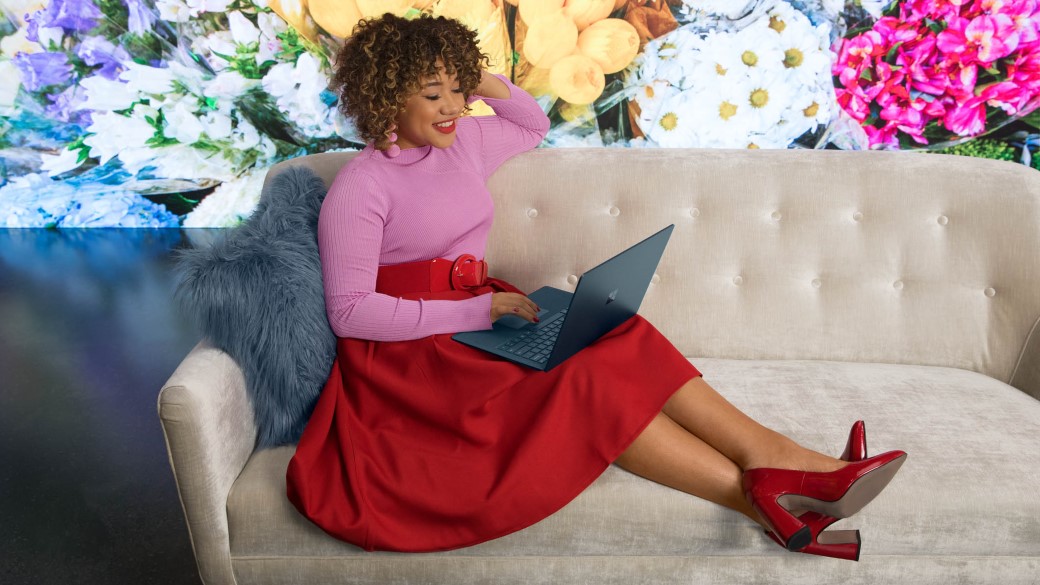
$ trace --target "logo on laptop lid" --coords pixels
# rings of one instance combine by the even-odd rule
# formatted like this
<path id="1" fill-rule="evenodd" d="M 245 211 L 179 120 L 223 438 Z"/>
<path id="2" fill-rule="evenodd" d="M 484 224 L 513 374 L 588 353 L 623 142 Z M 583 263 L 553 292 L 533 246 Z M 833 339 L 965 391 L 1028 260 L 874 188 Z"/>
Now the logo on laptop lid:
<path id="1" fill-rule="evenodd" d="M 614 289 L 614 290 L 610 292 L 607 298 L 606 304 L 610 304 L 612 302 L 616 300 L 617 292 L 618 294 L 618 289 Z"/>

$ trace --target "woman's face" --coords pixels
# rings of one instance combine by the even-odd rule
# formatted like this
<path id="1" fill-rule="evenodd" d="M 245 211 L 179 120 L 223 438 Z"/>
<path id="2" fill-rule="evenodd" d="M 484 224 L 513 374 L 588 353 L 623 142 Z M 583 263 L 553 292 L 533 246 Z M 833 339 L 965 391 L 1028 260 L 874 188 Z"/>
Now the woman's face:
<path id="1" fill-rule="evenodd" d="M 442 149 L 450 147 L 455 139 L 456 120 L 464 110 L 465 98 L 459 86 L 456 75 L 448 75 L 442 65 L 438 62 L 437 74 L 423 79 L 421 85 L 420 91 L 407 99 L 403 110 L 396 119 L 398 139 L 397 143 L 401 149 L 405 149 L 429 145 Z"/>

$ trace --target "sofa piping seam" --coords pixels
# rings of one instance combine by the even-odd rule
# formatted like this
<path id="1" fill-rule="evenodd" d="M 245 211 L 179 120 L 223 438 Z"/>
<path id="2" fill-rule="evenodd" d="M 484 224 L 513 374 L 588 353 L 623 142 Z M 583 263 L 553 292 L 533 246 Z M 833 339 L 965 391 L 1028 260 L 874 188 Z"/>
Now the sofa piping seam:
<path id="1" fill-rule="evenodd" d="M 1038 317 L 1024 340 L 1020 353 L 1011 373 L 1008 380 L 1009 385 L 1015 378 L 1025 358 L 1026 352 L 1034 335 L 1040 327 L 1040 317 Z"/>

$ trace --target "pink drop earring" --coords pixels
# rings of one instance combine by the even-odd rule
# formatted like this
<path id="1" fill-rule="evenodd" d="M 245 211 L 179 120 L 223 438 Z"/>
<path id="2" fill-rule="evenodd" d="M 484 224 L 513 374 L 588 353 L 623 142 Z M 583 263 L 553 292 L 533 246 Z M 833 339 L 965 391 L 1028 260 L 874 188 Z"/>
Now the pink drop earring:
<path id="1" fill-rule="evenodd" d="M 392 124 L 390 128 L 391 133 L 388 138 L 390 145 L 385 152 L 386 156 L 393 158 L 398 156 L 402 150 L 396 143 L 398 136 L 394 131 L 397 127 L 396 124 Z"/>

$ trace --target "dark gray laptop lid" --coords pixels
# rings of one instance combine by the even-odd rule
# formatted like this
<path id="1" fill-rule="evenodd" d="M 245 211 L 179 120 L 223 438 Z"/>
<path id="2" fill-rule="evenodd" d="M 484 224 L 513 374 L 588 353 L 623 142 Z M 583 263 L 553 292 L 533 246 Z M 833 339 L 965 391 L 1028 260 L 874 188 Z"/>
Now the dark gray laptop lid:
<path id="1" fill-rule="evenodd" d="M 674 228 L 672 224 L 586 272 L 580 278 L 571 301 L 567 317 L 546 366 L 547 371 L 636 314 L 640 306 Z"/>

